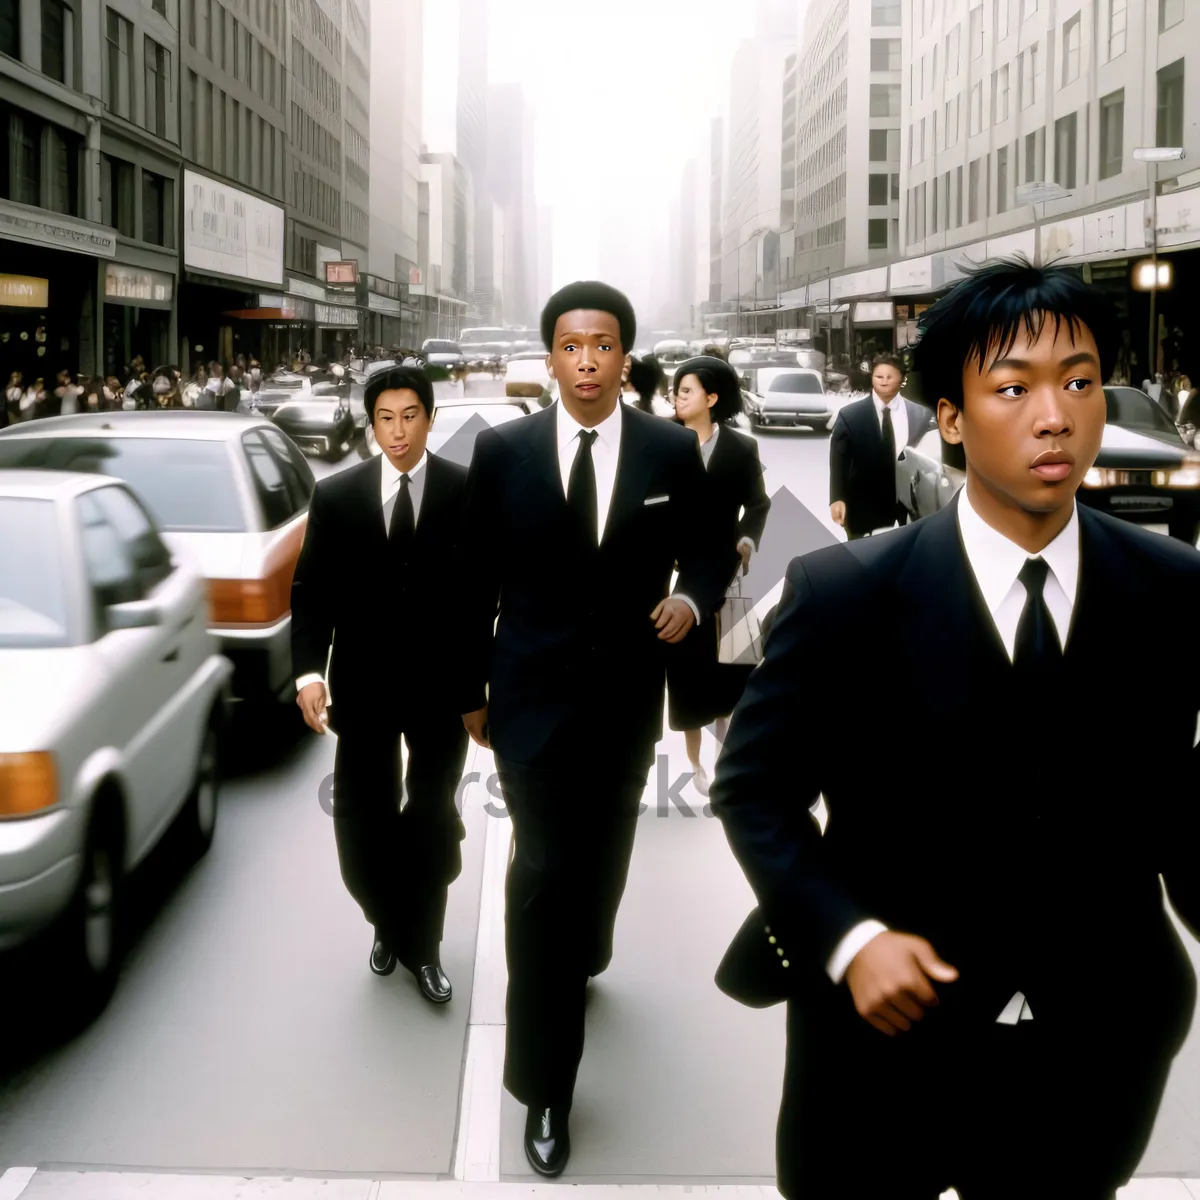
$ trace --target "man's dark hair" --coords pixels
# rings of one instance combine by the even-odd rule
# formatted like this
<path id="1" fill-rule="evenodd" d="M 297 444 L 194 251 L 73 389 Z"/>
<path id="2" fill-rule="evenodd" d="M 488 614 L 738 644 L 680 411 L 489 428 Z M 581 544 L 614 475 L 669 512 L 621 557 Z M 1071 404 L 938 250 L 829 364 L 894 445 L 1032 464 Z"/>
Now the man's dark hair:
<path id="1" fill-rule="evenodd" d="M 652 404 L 653 398 L 666 381 L 666 376 L 658 361 L 651 356 L 640 359 L 634 359 L 631 364 L 628 380 L 640 397 L 639 407 L 646 412 L 653 412 Z"/>
<path id="2" fill-rule="evenodd" d="M 580 281 L 566 286 L 551 297 L 541 315 L 541 336 L 548 351 L 553 349 L 554 333 L 558 319 L 564 314 L 580 310 L 590 310 L 608 313 L 618 321 L 622 350 L 628 354 L 633 348 L 637 331 L 636 317 L 631 303 L 623 293 L 609 285 L 598 281 Z"/>
<path id="3" fill-rule="evenodd" d="M 903 376 L 904 372 L 904 368 L 902 360 L 896 355 L 888 353 L 876 354 L 872 362 L 872 371 L 879 366 L 887 366 L 893 368 Z"/>
<path id="4" fill-rule="evenodd" d="M 427 416 L 432 417 L 434 408 L 433 388 L 431 382 L 420 369 L 409 367 L 393 367 L 372 377 L 365 387 L 364 402 L 368 423 L 373 424 L 376 404 L 382 392 L 393 390 L 408 390 L 414 392 L 425 411 Z"/>
<path id="5" fill-rule="evenodd" d="M 706 355 L 683 362 L 676 371 L 673 382 L 673 390 L 677 391 L 684 378 L 689 375 L 694 375 L 707 395 L 717 394 L 718 400 L 710 410 L 710 419 L 716 423 L 726 423 L 742 411 L 742 402 L 740 382 L 734 369 L 723 361 Z"/>
<path id="6" fill-rule="evenodd" d="M 1072 341 L 1082 328 L 1091 332 L 1099 351 L 1101 380 L 1111 377 L 1119 344 L 1115 314 L 1106 296 L 1086 284 L 1075 269 L 1062 266 L 1034 267 L 1023 257 L 996 261 L 966 270 L 966 277 L 918 318 L 919 339 L 913 353 L 914 368 L 920 376 L 923 393 L 933 408 L 942 397 L 959 409 L 963 407 L 962 374 L 969 362 L 984 367 L 990 359 L 1007 354 L 1023 329 L 1032 340 L 1039 336 L 1046 320 L 1053 320 L 1057 331 L 1065 324 Z"/>

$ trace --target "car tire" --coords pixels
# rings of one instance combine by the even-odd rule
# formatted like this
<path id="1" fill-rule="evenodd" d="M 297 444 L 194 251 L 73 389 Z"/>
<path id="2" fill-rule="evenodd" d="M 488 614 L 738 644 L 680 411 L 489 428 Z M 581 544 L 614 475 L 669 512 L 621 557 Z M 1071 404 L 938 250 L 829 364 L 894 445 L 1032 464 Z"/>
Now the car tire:
<path id="1" fill-rule="evenodd" d="M 122 947 L 123 887 L 123 839 L 119 815 L 115 805 L 101 797 L 98 801 L 86 837 L 79 883 L 64 920 L 60 951 L 70 993 L 76 999 L 79 1017 L 87 1021 L 102 1011 L 112 994 L 119 972 Z"/>
<path id="2" fill-rule="evenodd" d="M 211 846 L 217 821 L 219 804 L 221 748 L 221 724 L 214 713 L 209 720 L 202 739 L 192 786 L 180 816 L 180 828 L 186 855 L 190 861 L 197 861 L 205 855 Z"/>

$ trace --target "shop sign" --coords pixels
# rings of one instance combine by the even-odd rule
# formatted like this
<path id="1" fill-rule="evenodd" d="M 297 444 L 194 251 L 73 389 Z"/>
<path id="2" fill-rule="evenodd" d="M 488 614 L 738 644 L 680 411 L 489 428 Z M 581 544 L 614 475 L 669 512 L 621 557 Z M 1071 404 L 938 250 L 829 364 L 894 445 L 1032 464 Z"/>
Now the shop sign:
<path id="1" fill-rule="evenodd" d="M 40 278 L 11 275 L 0 275 L 0 306 L 6 307 L 39 308 L 43 309 L 48 307 L 48 280 Z"/>
<path id="2" fill-rule="evenodd" d="M 1179 192 L 1167 193 L 1158 197 L 1156 220 L 1158 245 L 1163 246 L 1174 246 L 1200 240 L 1200 188 L 1192 188 Z"/>
<path id="3" fill-rule="evenodd" d="M 240 190 L 185 169 L 184 174 L 184 264 L 190 269 L 275 285 L 283 285 L 284 209 Z"/>
<path id="4" fill-rule="evenodd" d="M 890 302 L 860 302 L 854 304 L 853 319 L 854 324 L 890 324 L 894 319 L 894 305 Z"/>
<path id="5" fill-rule="evenodd" d="M 905 293 L 925 293 L 933 290 L 933 261 L 931 255 L 893 264 L 890 268 L 889 281 L 890 285 L 889 290 L 892 294 Z"/>
<path id="6" fill-rule="evenodd" d="M 358 282 L 358 265 L 356 260 L 347 260 L 343 261 L 329 261 L 324 264 L 324 277 L 327 285 L 340 287 L 355 286 Z"/>
<path id="7" fill-rule="evenodd" d="M 315 307 L 316 317 L 316 324 L 320 326 L 357 327 L 358 321 L 358 310 L 355 308 L 317 303 Z"/>
<path id="8" fill-rule="evenodd" d="M 807 285 L 781 293 L 779 303 L 781 308 L 788 309 L 803 308 L 807 306 Z"/>
<path id="9" fill-rule="evenodd" d="M 66 217 L 49 217 L 44 210 L 0 200 L 0 237 L 8 239 L 108 258 L 114 257 L 117 251 L 117 236 L 115 230 Z"/>
<path id="10" fill-rule="evenodd" d="M 173 297 L 173 280 L 171 276 L 154 271 L 129 267 L 117 264 L 109 264 L 106 269 L 105 292 L 105 301 L 128 302 L 146 301 L 156 303 L 169 304 Z"/>
<path id="11" fill-rule="evenodd" d="M 1062 259 L 1069 258 L 1082 254 L 1085 234 L 1083 217 L 1078 217 L 1042 226 L 1039 232 L 1041 245 L 1041 261 L 1046 265 Z"/>
<path id="12" fill-rule="evenodd" d="M 322 301 L 325 297 L 325 291 L 323 287 L 305 282 L 289 278 L 287 282 L 287 291 L 291 294 L 304 297 L 311 300 Z"/>
<path id="13" fill-rule="evenodd" d="M 866 295 L 883 294 L 888 291 L 888 267 L 883 267 L 837 277 L 833 281 L 833 298 L 837 300 Z"/>
<path id="14" fill-rule="evenodd" d="M 401 306 L 399 300 L 386 298 L 375 293 L 368 293 L 368 307 L 370 311 L 399 317 L 401 311 Z"/>

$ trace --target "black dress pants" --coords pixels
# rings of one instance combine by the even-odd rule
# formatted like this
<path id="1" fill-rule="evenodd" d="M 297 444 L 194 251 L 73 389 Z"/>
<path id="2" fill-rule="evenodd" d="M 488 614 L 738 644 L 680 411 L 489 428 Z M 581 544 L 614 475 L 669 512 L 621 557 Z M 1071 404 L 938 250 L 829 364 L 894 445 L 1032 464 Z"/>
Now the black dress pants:
<path id="1" fill-rule="evenodd" d="M 584 1045 L 584 1020 L 588 977 L 605 969 L 612 955 L 615 921 L 625 886 L 649 764 L 646 757 L 637 757 L 633 765 L 606 764 L 584 756 L 571 765 L 561 758 L 542 765 L 518 764 L 495 759 L 505 803 L 513 823 L 513 851 L 506 878 L 506 951 L 508 971 L 505 1088 L 529 1107 L 569 1106 Z"/>
<path id="2" fill-rule="evenodd" d="M 439 714 L 421 716 L 405 723 L 402 730 L 355 723 L 339 734 L 334 773 L 334 822 L 341 874 L 349 892 L 360 905 L 366 917 L 405 966 L 413 968 L 437 962 L 450 884 L 461 872 L 461 844 L 466 832 L 455 804 L 465 762 L 468 737 L 458 714 Z M 400 743 L 402 735 L 408 749 L 404 808 L 400 807 Z"/>

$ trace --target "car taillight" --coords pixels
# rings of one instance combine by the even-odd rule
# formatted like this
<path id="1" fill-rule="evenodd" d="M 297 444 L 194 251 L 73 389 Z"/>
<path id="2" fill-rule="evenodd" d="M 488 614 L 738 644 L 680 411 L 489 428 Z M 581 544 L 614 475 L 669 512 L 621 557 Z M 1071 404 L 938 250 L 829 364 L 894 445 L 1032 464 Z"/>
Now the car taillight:
<path id="1" fill-rule="evenodd" d="M 303 543 L 306 521 L 294 523 L 272 547 L 267 557 L 264 576 L 256 579 L 209 580 L 210 622 L 214 625 L 272 625 L 290 612 L 290 594 L 296 563 Z"/>
<path id="2" fill-rule="evenodd" d="M 0 817 L 23 816 L 54 806 L 58 801 L 58 783 L 54 757 L 48 752 L 0 754 Z"/>

